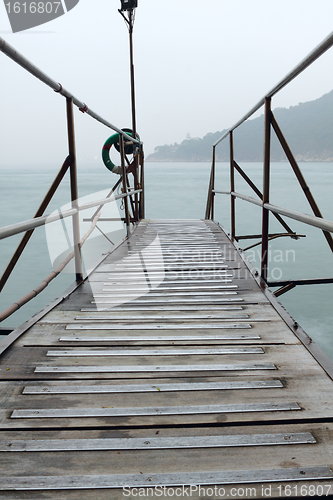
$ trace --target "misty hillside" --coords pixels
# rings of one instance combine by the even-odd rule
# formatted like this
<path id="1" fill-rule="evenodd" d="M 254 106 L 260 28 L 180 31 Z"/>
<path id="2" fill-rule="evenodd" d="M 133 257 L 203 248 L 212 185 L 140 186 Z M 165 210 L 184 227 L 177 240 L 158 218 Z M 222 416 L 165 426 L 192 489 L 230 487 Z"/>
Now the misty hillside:
<path id="1" fill-rule="evenodd" d="M 294 155 L 298 161 L 333 161 L 333 90 L 316 100 L 300 104 L 289 108 L 276 108 L 273 112 L 278 123 Z M 227 130 L 206 134 L 203 138 L 187 139 L 180 144 L 157 146 L 154 153 L 148 156 L 147 161 L 210 161 L 212 156 L 212 144 L 222 136 Z M 263 161 L 263 145 L 264 115 L 246 122 L 234 131 L 235 161 Z M 285 155 L 272 130 L 271 154 L 271 161 L 286 161 Z M 229 161 L 229 150 L 228 141 L 226 138 L 216 149 L 216 156 L 218 161 Z"/>

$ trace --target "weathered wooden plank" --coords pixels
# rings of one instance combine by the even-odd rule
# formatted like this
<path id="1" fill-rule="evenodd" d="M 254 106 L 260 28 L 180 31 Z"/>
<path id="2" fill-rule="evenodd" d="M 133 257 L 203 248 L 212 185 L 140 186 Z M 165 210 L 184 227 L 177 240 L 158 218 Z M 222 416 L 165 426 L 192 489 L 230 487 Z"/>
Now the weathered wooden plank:
<path id="1" fill-rule="evenodd" d="M 148 440 L 145 438 L 117 438 L 89 439 L 85 438 L 81 439 L 59 439 L 47 440 L 43 439 L 33 440 L 12 440 L 0 441 L 0 452 L 25 452 L 66 451 L 120 450 L 128 449 L 132 450 L 145 449 L 173 449 L 196 448 L 217 448 L 252 446 L 265 446 L 303 444 L 316 443 L 315 439 L 311 433 L 285 433 L 283 434 L 244 434 L 228 436 L 219 436 L 171 437 L 166 438 L 154 437 Z"/>
<path id="2" fill-rule="evenodd" d="M 279 344 L 283 343 L 290 344 L 297 344 L 299 341 L 283 323 L 277 322 L 262 323 L 258 322 L 251 323 L 251 328 L 238 330 L 232 329 L 195 329 L 195 331 L 187 330 L 162 330 L 157 332 L 153 330 L 120 330 L 104 331 L 94 330 L 93 333 L 88 331 L 72 331 L 66 330 L 66 323 L 58 324 L 39 324 L 32 327 L 28 334 L 18 340 L 16 346 L 31 346 L 70 345 L 59 340 L 63 337 L 89 337 L 100 338 L 101 342 L 105 344 L 104 338 L 111 342 L 111 337 L 119 338 L 123 338 L 123 345 L 133 343 L 140 345 L 153 344 L 147 338 L 165 337 L 182 338 L 188 336 L 192 337 L 196 336 L 205 338 L 205 340 L 180 340 L 158 341 L 158 345 L 164 344 L 169 345 L 173 342 L 177 345 L 192 345 L 233 344 L 237 343 L 256 344 Z M 238 336 L 244 335 L 257 336 L 257 340 L 246 340 L 239 336 L 240 340 L 236 340 Z M 209 335 L 220 336 L 222 340 L 209 340 Z M 130 342 L 124 339 L 129 337 L 138 339 Z M 120 345 L 119 341 L 115 341 L 114 345 Z M 232 334 L 233 340 L 228 340 Z M 141 335 L 144 340 L 140 341 Z"/>
<path id="3" fill-rule="evenodd" d="M 128 366 L 128 370 L 137 366 L 144 366 L 146 371 L 151 367 L 158 366 L 162 367 L 172 365 L 186 371 L 186 376 L 191 376 L 191 371 L 194 366 L 198 366 L 195 376 L 200 375 L 200 365 L 207 365 L 206 374 L 207 368 L 213 372 L 219 371 L 218 367 L 222 365 L 239 365 L 238 374 L 242 374 L 242 364 L 258 364 L 258 359 L 253 360 L 253 355 L 233 355 L 229 358 L 225 355 L 196 356 L 194 355 L 182 357 L 174 356 L 160 357 L 152 356 L 116 357 L 112 360 L 112 364 L 106 363 L 103 358 L 81 358 L 78 364 L 74 358 L 60 358 L 54 359 L 46 357 L 47 348 L 32 348 L 24 347 L 10 350 L 6 353 L 0 371 L 1 380 L 32 377 L 39 376 L 34 368 L 46 366 L 52 367 L 81 366 L 107 366 L 107 372 L 98 374 L 101 378 L 129 377 L 125 373 L 117 374 L 111 370 L 119 366 Z M 280 376 L 284 377 L 299 373 L 305 376 L 309 374 L 321 373 L 323 380 L 327 379 L 312 357 L 301 345 L 265 345 L 265 355 L 261 359 L 260 364 L 270 363 L 277 367 Z M 58 377 L 89 378 L 89 373 L 69 373 L 65 375 L 59 372 Z M 154 373 L 146 372 L 145 376 L 154 377 Z M 332 390 L 330 383 L 328 383 L 327 390 Z M 26 360 L 22 366 L 22 359 Z M 253 374 L 258 375 L 257 370 Z M 47 378 L 51 375 L 43 375 Z M 225 374 L 223 369 L 221 375 Z M 175 376 L 177 372 L 171 374 Z"/>
<path id="4" fill-rule="evenodd" d="M 233 372 L 228 372 L 227 378 L 213 379 L 219 388 L 209 388 L 209 379 L 198 377 L 192 382 L 198 386 L 195 392 L 181 389 L 177 391 L 177 384 L 190 384 L 190 379 L 183 376 L 172 381 L 170 377 L 164 381 L 160 374 L 149 386 L 152 390 L 145 391 L 148 382 L 141 375 L 126 382 L 126 384 L 135 385 L 135 391 L 113 392 L 108 390 L 110 383 L 101 385 L 101 390 L 93 390 L 98 383 L 98 379 L 89 381 L 53 382 L 43 383 L 43 388 L 63 386 L 83 387 L 83 396 L 78 388 L 77 394 L 73 394 L 74 388 L 57 395 L 52 391 L 34 394 L 23 394 L 24 387 L 34 387 L 36 383 L 32 381 L 16 383 L 10 382 L 0 385 L 1 407 L 5 409 L 26 408 L 70 408 L 139 407 L 143 406 L 152 407 L 176 404 L 178 406 L 198 405 L 239 404 L 253 404 L 265 402 L 272 398 L 274 402 L 297 401 L 304 410 L 296 418 L 309 418 L 309 414 L 318 418 L 332 418 L 333 404 L 324 392 L 313 397 L 313 390 L 317 387 L 323 391 L 327 390 L 329 384 L 320 383 L 320 377 L 312 374 L 307 377 L 282 379 L 284 387 L 272 390 L 270 381 L 279 377 L 279 373 L 275 371 L 261 372 L 262 378 L 252 375 L 236 378 Z M 267 385 L 260 387 L 251 385 L 258 381 L 267 381 Z M 112 386 L 123 386 L 126 381 L 112 381 Z M 307 387 L 300 393 L 303 380 Z M 89 392 L 86 387 L 91 384 L 93 389 Z M 170 389 L 175 389 L 167 391 L 162 390 L 165 385 Z M 233 389 L 226 389 L 230 383 Z M 105 385 L 106 394 L 102 391 Z M 323 405 L 322 409 L 317 407 Z"/>
<path id="5" fill-rule="evenodd" d="M 93 357 L 126 356 L 173 356 L 206 355 L 236 355 L 243 354 L 247 355 L 252 354 L 264 354 L 264 350 L 260 347 L 243 347 L 221 348 L 178 348 L 174 347 L 170 349 L 144 349 L 140 348 L 130 349 L 119 348 L 115 349 L 106 348 L 102 349 L 79 349 L 75 348 L 69 349 L 48 350 L 45 356 L 52 357 L 82 357 L 89 356 Z"/>
<path id="6" fill-rule="evenodd" d="M 219 282 L 228 279 L 251 279 L 251 272 L 243 265 L 228 262 L 224 265 L 219 266 L 215 263 L 211 268 L 203 269 L 194 269 L 189 265 L 185 266 L 184 262 L 180 261 L 180 267 L 174 270 L 168 262 L 164 261 L 164 267 L 162 271 L 149 271 L 149 282 L 155 283 L 159 285 L 162 281 L 163 285 L 176 284 L 171 282 L 178 282 L 183 283 L 187 280 L 202 282 L 209 280 L 213 282 Z M 143 273 L 141 267 L 137 270 L 126 270 L 118 271 L 116 267 L 114 271 L 109 267 L 109 272 L 103 269 L 95 273 L 89 278 L 89 282 L 107 282 L 119 285 L 126 283 L 132 280 L 138 283 L 147 283 L 147 276 Z"/>
<path id="7" fill-rule="evenodd" d="M 238 291 L 236 292 L 252 290 L 258 290 L 258 286 L 254 280 L 250 279 L 238 279 L 236 276 L 233 280 L 233 284 L 227 284 L 219 289 L 212 289 L 214 288 L 203 290 L 201 286 L 199 285 L 188 292 L 181 289 L 177 290 L 176 288 L 168 290 L 161 286 L 154 289 L 151 292 L 148 283 L 144 290 L 141 289 L 136 291 L 136 297 L 145 296 L 149 293 L 149 298 L 158 295 L 162 297 L 167 297 L 187 295 L 189 292 L 192 296 L 201 295 L 210 295 L 219 298 L 226 294 L 225 291 Z M 84 283 L 76 293 L 85 293 L 92 294 L 103 293 L 104 289 L 105 289 L 104 282 L 91 281 Z M 120 290 L 119 293 L 130 295 L 133 295 L 134 291 L 124 291 Z"/>
<path id="8" fill-rule="evenodd" d="M 169 297 L 167 301 L 162 298 L 156 297 L 152 297 L 145 295 L 134 299 L 130 298 L 117 300 L 104 298 L 106 299 L 99 298 L 98 302 L 101 307 L 105 304 L 114 306 L 119 305 L 122 307 L 144 305 L 161 305 L 165 304 L 174 305 L 193 305 L 199 307 L 206 305 L 213 305 L 246 304 L 269 303 L 268 299 L 260 292 L 250 292 L 241 290 L 236 294 L 230 294 L 219 297 L 211 296 L 181 296 Z M 92 294 L 84 293 L 76 293 L 71 301 L 63 301 L 57 306 L 56 310 L 78 310 L 82 307 L 90 307 L 96 305 Z"/>
<path id="9" fill-rule="evenodd" d="M 188 320 L 204 319 L 209 320 L 217 319 L 248 318 L 252 321 L 259 319 L 263 319 L 273 321 L 278 321 L 285 326 L 281 318 L 273 308 L 268 304 L 246 305 L 248 304 L 223 306 L 220 305 L 208 306 L 203 305 L 200 309 L 196 306 L 189 310 L 184 306 L 176 306 L 156 305 L 154 309 L 150 306 L 129 304 L 127 307 L 117 306 L 113 308 L 111 306 L 109 311 L 101 311 L 95 308 L 90 304 L 90 311 L 79 311 L 61 311 L 57 309 L 50 312 L 40 323 L 67 323 L 91 318 L 95 320 L 102 318 L 113 320 L 130 318 L 131 319 L 154 319 L 173 320 L 177 319 Z M 222 308 L 233 308 L 231 309 L 224 309 Z"/>
<path id="10" fill-rule="evenodd" d="M 209 327 L 209 323 L 214 320 L 227 320 L 236 321 L 240 319 L 248 319 L 251 317 L 244 312 L 233 312 L 205 311 L 183 312 L 185 313 L 166 311 L 161 312 L 153 311 L 128 311 L 122 312 L 112 311 L 108 314 L 100 314 L 96 311 L 90 314 L 70 315 L 61 314 L 57 317 L 53 316 L 44 319 L 41 323 L 45 323 L 76 322 L 86 321 L 95 322 L 100 321 L 107 322 L 120 323 L 124 321 L 129 321 L 134 322 L 139 321 L 166 322 L 170 321 L 172 322 L 177 321 L 184 322 L 207 321 L 207 327 Z M 258 319 L 268 319 L 262 316 Z M 255 320 L 255 316 L 254 317 L 250 319 Z"/>
<path id="11" fill-rule="evenodd" d="M 220 485 L 235 484 L 241 481 L 246 484 L 288 481 L 293 482 L 303 480 L 333 479 L 333 471 L 328 467 L 320 467 L 267 469 L 254 471 L 247 469 L 243 471 L 226 471 L 222 472 L 210 471 L 203 473 L 177 473 L 169 474 L 161 473 L 157 474 L 103 475 L 93 476 L 89 475 L 81 476 L 49 476 L 7 477 L 0 478 L 0 488 L 12 490 L 35 490 L 102 489 L 124 488 L 129 489 L 128 485 L 134 488 L 154 487 L 164 485 L 170 487 L 196 484 L 209 485 L 216 484 Z"/>
<path id="12" fill-rule="evenodd" d="M 162 392 L 195 391 L 210 390 L 240 390 L 253 389 L 280 388 L 284 387 L 280 380 L 263 380 L 259 381 L 202 382 L 183 383 L 179 382 L 166 384 L 167 383 L 160 383 L 156 385 L 148 384 L 141 384 L 121 385 L 117 384 L 109 385 L 103 384 L 91 385 L 67 385 L 49 385 L 28 386 L 24 387 L 22 394 L 74 394 L 78 393 L 82 394 L 108 393 L 155 392 L 157 391 Z"/>
<path id="13" fill-rule="evenodd" d="M 175 322 L 171 323 L 161 322 L 157 323 L 153 322 L 149 323 L 124 321 L 122 324 L 118 323 L 114 324 L 110 322 L 104 322 L 94 323 L 90 322 L 80 323 L 74 323 L 66 325 L 66 330 L 87 330 L 85 331 L 99 330 L 103 331 L 114 330 L 120 331 L 122 330 L 129 331 L 136 330 L 134 331 L 142 330 L 146 331 L 150 330 L 155 331 L 165 330 L 169 331 L 174 330 L 178 330 L 182 331 L 189 330 L 203 330 L 207 329 L 207 325 L 203 322 Z M 239 319 L 238 321 L 212 322 L 209 325 L 210 331 L 215 329 L 220 330 L 224 329 L 229 330 L 251 329 L 251 325 L 247 322 L 246 323 Z M 266 320 L 262 320 L 264 323 Z"/>
<path id="14" fill-rule="evenodd" d="M 277 402 L 231 404 L 215 405 L 192 405 L 188 406 L 180 405 L 176 406 L 132 407 L 121 408 L 117 407 L 87 408 L 70 408 L 24 409 L 14 410 L 9 418 L 16 419 L 38 419 L 53 418 L 51 419 L 74 418 L 125 417 L 171 415 L 183 416 L 181 415 L 216 414 L 243 413 L 293 411 L 302 409 L 296 402 L 291 402 L 287 401 L 282 403 Z"/>
<path id="15" fill-rule="evenodd" d="M 224 342 L 231 341 L 236 341 L 240 342 L 242 341 L 261 340 L 260 336 L 252 334 L 229 334 L 222 335 L 213 335 L 211 334 L 201 335 L 190 334 L 181 336 L 165 335 L 146 335 L 148 336 L 140 335 L 138 338 L 138 335 L 116 336 L 90 336 L 75 335 L 71 334 L 60 337 L 59 342 L 65 342 L 74 344 L 79 342 L 84 343 L 84 342 L 88 343 L 101 342 L 107 343 L 118 342 L 118 343 L 135 341 L 139 339 L 143 342 L 151 342 L 158 343 L 161 341 L 169 341 L 173 345 L 178 341 L 186 342 L 186 345 L 190 346 L 194 342 L 198 341 L 205 345 L 207 341 L 217 341 L 215 342 L 224 341 Z"/>

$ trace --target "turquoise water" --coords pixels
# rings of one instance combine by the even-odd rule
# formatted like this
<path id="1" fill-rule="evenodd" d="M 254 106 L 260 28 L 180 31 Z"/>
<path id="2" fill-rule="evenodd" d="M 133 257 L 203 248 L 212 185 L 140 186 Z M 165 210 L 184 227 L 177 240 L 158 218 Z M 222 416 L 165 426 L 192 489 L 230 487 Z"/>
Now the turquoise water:
<path id="1" fill-rule="evenodd" d="M 146 163 L 145 171 L 146 203 L 146 218 L 204 218 L 210 167 L 210 163 Z M 289 220 L 287 224 L 298 233 L 307 236 L 296 241 L 288 238 L 275 239 L 270 245 L 270 262 L 269 279 L 277 279 L 333 277 L 332 254 L 320 230 Z M 2 191 L 0 202 L 0 226 L 32 218 L 47 189 L 57 172 L 57 168 L 51 166 L 47 168 L 28 166 L 16 176 L 19 169 L 2 167 L 0 171 Z M 279 299 L 296 320 L 333 360 L 333 312 L 332 307 L 333 285 L 315 285 L 294 288 Z M 2 311 L 41 282 L 52 270 L 45 228 L 39 228 L 35 232 L 24 254 L 1 295 L 0 306 Z M 311 214 L 311 210 L 288 163 L 272 163 L 271 203 Z M 333 199 L 331 193 L 333 182 L 333 163 L 300 163 L 301 168 L 325 218 L 333 220 Z M 5 321 L 1 327 L 15 327 L 40 310 L 55 297 L 60 295 L 73 281 L 73 275 L 68 271 L 52 282 L 43 293 Z M 101 166 L 79 167 L 79 193 L 81 197 L 109 187 L 117 178 Z M 261 209 L 237 199 L 236 227 L 238 235 L 261 233 Z M 229 199 L 226 195 L 216 195 L 215 219 L 228 229 L 230 220 Z M 17 236 L 0 241 L 0 271 L 2 272 L 21 237 Z M 229 190 L 229 166 L 225 163 L 217 163 L 216 189 Z M 69 182 L 67 178 L 46 213 L 50 213 L 69 201 Z M 260 188 L 262 184 L 261 164 L 257 163 L 244 163 L 242 167 Z M 236 177 L 236 191 L 253 196 L 251 191 L 242 179 Z M 260 267 L 259 246 L 246 253 L 254 265 Z M 270 232 L 280 232 L 280 225 L 271 217 Z M 98 243 L 94 259 L 98 259 L 102 249 Z M 252 244 L 253 240 L 242 241 L 242 247 Z M 111 228 L 111 233 L 119 236 L 119 232 Z"/>

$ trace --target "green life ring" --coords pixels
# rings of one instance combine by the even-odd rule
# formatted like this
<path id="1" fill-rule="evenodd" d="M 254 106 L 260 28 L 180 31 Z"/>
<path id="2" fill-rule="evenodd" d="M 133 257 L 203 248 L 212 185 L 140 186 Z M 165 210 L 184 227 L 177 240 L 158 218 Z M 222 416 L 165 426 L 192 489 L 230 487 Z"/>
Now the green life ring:
<path id="1" fill-rule="evenodd" d="M 121 167 L 116 167 L 114 163 L 111 161 L 109 152 L 112 145 L 113 145 L 119 141 L 119 135 L 118 133 L 109 137 L 104 144 L 102 150 L 102 157 L 104 164 L 111 172 L 120 174 L 121 172 Z"/>
<path id="2" fill-rule="evenodd" d="M 119 133 L 116 133 L 108 138 L 104 144 L 102 150 L 102 158 L 105 165 L 111 172 L 118 174 L 122 174 L 122 168 L 119 166 L 115 166 L 115 164 L 111 161 L 110 156 L 110 149 L 114 144 L 115 149 L 120 153 L 119 138 Z M 125 154 L 133 154 L 134 150 L 134 144 L 130 142 L 125 142 L 124 149 Z M 124 128 L 123 131 L 128 135 L 132 137 L 132 130 Z M 137 140 L 141 140 L 138 134 L 136 134 Z"/>

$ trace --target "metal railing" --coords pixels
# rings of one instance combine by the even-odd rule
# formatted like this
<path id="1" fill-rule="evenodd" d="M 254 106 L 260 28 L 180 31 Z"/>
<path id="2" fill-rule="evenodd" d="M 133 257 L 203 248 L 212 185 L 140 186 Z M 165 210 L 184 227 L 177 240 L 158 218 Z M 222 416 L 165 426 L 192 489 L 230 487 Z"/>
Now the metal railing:
<path id="1" fill-rule="evenodd" d="M 3 289 L 36 228 L 63 218 L 72 217 L 73 223 L 73 252 L 38 286 L 24 297 L 18 300 L 8 308 L 0 314 L 0 323 L 37 295 L 60 273 L 70 260 L 74 258 L 76 279 L 78 284 L 84 280 L 82 266 L 81 247 L 96 226 L 103 206 L 118 199 L 124 199 L 125 217 L 113 219 L 123 221 L 126 226 L 126 235 L 130 235 L 130 225 L 138 222 L 144 215 L 144 159 L 142 142 L 131 136 L 93 111 L 82 101 L 69 92 L 34 65 L 0 37 L 0 50 L 27 71 L 47 85 L 66 99 L 67 132 L 68 136 L 68 155 L 38 209 L 33 219 L 0 228 L 0 240 L 24 232 L 23 236 L 0 279 L 0 294 Z M 73 105 L 81 111 L 119 134 L 119 144 L 122 174 L 110 191 L 106 198 L 93 201 L 82 205 L 78 205 L 78 189 Z M 60 214 L 43 215 L 69 169 L 70 177 L 71 209 L 64 211 Z M 79 212 L 93 207 L 98 207 L 91 219 L 91 226 L 84 236 L 80 239 Z M 133 144 L 134 153 L 132 162 L 128 159 L 124 149 L 124 139 Z M 113 195 L 118 186 L 122 188 L 122 194 Z M 131 186 L 129 174 L 133 172 L 134 186 Z"/>
<path id="2" fill-rule="evenodd" d="M 297 239 L 303 235 L 296 235 L 281 216 L 287 217 L 306 224 L 314 226 L 322 230 L 328 244 L 333 253 L 333 221 L 323 219 L 321 212 L 307 184 L 299 166 L 276 120 L 271 108 L 272 97 L 293 80 L 329 49 L 333 46 L 333 32 L 270 91 L 244 116 L 219 139 L 213 145 L 212 163 L 207 200 L 205 219 L 214 219 L 214 202 L 216 194 L 230 195 L 231 205 L 231 238 L 235 240 L 261 238 L 261 277 L 269 286 L 282 287 L 274 293 L 277 297 L 297 285 L 325 283 L 333 283 L 333 278 L 306 280 L 294 280 L 287 282 L 267 282 L 268 272 L 268 244 L 271 239 L 281 236 L 288 236 Z M 272 128 L 285 153 L 287 158 L 304 193 L 314 214 L 313 216 L 270 204 L 270 158 L 271 132 Z M 235 160 L 235 156 L 233 140 L 233 132 L 262 107 L 264 106 L 264 117 L 265 121 L 264 134 L 263 181 L 263 190 L 261 191 L 247 175 Z M 236 198 L 262 207 L 262 235 L 254 235 L 236 236 Z M 216 148 L 225 138 L 229 138 L 230 178 L 230 191 L 215 190 L 216 162 Z M 258 199 L 236 192 L 235 187 L 235 173 L 237 171 L 258 197 Z M 287 232 L 269 235 L 269 215 L 270 211 Z"/>

